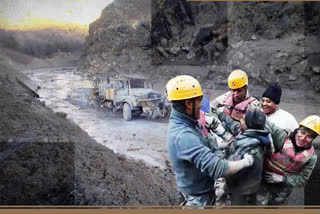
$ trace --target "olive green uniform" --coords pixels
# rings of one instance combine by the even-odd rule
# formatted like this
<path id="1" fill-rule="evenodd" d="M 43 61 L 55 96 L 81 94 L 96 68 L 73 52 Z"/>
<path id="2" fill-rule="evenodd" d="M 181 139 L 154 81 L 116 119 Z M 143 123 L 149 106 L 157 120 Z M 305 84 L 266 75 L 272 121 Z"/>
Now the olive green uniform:
<path id="1" fill-rule="evenodd" d="M 317 156 L 315 152 L 307 162 L 306 162 L 298 173 L 291 173 L 285 172 L 284 177 L 284 182 L 278 183 L 269 183 L 263 182 L 261 187 L 257 196 L 257 200 L 259 205 L 281 205 L 286 204 L 290 194 L 294 188 L 299 188 L 304 186 L 308 180 L 314 168 L 317 161 Z M 271 123 L 267 123 L 267 127 L 272 135 L 273 143 L 271 148 L 271 152 L 279 152 L 282 150 L 285 140 L 287 136 L 287 132 L 282 129 Z"/>

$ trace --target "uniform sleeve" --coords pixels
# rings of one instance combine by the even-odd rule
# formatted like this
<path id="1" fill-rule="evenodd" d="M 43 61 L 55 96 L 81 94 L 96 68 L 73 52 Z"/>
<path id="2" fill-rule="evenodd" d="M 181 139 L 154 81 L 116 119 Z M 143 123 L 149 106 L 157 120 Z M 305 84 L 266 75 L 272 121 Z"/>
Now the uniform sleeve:
<path id="1" fill-rule="evenodd" d="M 218 158 L 219 157 L 212 153 L 210 149 L 202 143 L 199 137 L 191 133 L 187 133 L 181 137 L 177 145 L 178 157 L 195 165 L 202 172 L 207 173 L 211 177 L 215 179 L 223 176 L 227 168 L 227 160 Z"/>
<path id="2" fill-rule="evenodd" d="M 249 108 L 256 108 L 261 109 L 261 104 L 259 100 L 257 99 L 256 99 L 249 104 Z"/>
<path id="3" fill-rule="evenodd" d="M 271 152 L 277 152 L 281 151 L 284 144 L 285 139 L 287 135 L 287 132 L 283 129 L 280 128 L 273 123 L 266 121 L 266 128 L 271 134 L 273 143 L 272 141 L 271 149 L 272 147 L 274 151 Z"/>
<path id="4" fill-rule="evenodd" d="M 286 184 L 290 185 L 290 186 L 299 188 L 304 186 L 310 177 L 311 174 L 314 168 L 317 161 L 317 155 L 315 154 L 313 154 L 306 164 L 303 167 L 301 171 L 297 174 L 286 174 L 285 176 L 285 180 Z"/>
<path id="5" fill-rule="evenodd" d="M 238 135 L 240 132 L 240 123 L 233 120 L 230 116 L 225 114 L 222 112 L 218 112 L 218 117 L 221 122 L 223 122 L 224 127 L 234 136 Z"/>

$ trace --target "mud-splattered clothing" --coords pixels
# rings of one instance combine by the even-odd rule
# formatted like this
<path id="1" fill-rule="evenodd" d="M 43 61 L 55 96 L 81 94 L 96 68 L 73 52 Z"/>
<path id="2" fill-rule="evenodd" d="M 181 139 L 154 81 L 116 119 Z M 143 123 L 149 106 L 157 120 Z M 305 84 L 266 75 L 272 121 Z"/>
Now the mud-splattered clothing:
<path id="1" fill-rule="evenodd" d="M 240 124 L 236 122 L 229 116 L 219 111 L 218 117 L 228 131 L 236 136 L 230 150 L 231 154 L 228 160 L 234 161 L 242 159 L 244 154 L 247 153 L 252 154 L 254 158 L 254 162 L 253 166 L 246 168 L 235 174 L 230 176 L 226 179 L 218 179 L 215 184 L 216 205 L 252 205 L 256 204 L 256 194 L 260 187 L 263 176 L 263 160 L 265 151 L 270 147 L 271 135 L 266 130 L 261 130 L 247 129 L 239 135 L 240 131 Z"/>
<path id="2" fill-rule="evenodd" d="M 262 130 L 258 130 L 248 129 L 241 134 L 235 138 L 234 145 L 234 152 L 230 155 L 229 160 L 235 161 L 242 159 L 244 154 L 247 153 L 253 155 L 254 159 L 253 165 L 227 178 L 227 185 L 230 190 L 231 194 L 232 205 L 252 205 L 256 204 L 255 198 L 261 184 L 263 176 L 263 167 L 264 153 L 267 147 L 269 147 L 271 137 L 267 131 Z"/>
<path id="3" fill-rule="evenodd" d="M 264 182 L 258 195 L 258 200 L 260 205 L 282 205 L 286 203 L 289 196 L 293 189 L 294 188 L 299 188 L 304 186 L 308 180 L 314 168 L 317 161 L 317 157 L 315 153 L 313 153 L 306 163 L 302 166 L 299 172 L 295 173 L 285 172 L 283 176 L 284 176 L 284 182 L 278 183 L 268 183 Z M 268 123 L 267 126 L 272 135 L 273 141 L 273 151 L 271 152 L 277 153 L 281 152 L 283 148 L 286 139 L 289 135 L 284 130 L 271 123 Z M 271 156 L 267 156 L 264 158 L 271 158 Z M 297 149 L 295 147 L 295 152 L 298 153 Z M 303 152 L 304 150 L 298 151 Z"/>

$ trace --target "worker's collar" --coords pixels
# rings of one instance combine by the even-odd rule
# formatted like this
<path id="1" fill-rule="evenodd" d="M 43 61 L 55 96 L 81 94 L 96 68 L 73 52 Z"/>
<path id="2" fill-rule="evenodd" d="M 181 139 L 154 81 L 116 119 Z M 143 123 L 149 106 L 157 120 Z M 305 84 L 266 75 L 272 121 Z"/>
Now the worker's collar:
<path id="1" fill-rule="evenodd" d="M 198 125 L 198 120 L 196 120 L 191 117 L 185 113 L 180 112 L 176 110 L 173 108 L 172 110 L 170 120 L 171 118 L 171 117 L 175 119 L 182 120 L 185 122 L 190 123 L 192 125 Z"/>

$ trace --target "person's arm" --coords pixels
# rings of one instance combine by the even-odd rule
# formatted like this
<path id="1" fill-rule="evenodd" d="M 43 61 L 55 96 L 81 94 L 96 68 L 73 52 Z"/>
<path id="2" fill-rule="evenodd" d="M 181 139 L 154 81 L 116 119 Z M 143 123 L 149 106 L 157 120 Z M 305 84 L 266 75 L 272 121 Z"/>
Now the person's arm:
<path id="1" fill-rule="evenodd" d="M 287 184 L 293 187 L 303 187 L 306 183 L 310 177 L 311 174 L 316 164 L 317 160 L 317 156 L 318 155 L 314 154 L 312 156 L 303 167 L 301 171 L 297 174 L 286 174 L 284 179 Z"/>
<path id="2" fill-rule="evenodd" d="M 250 159 L 253 163 L 253 159 L 250 155 L 242 160 L 236 161 L 229 161 L 220 158 L 216 155 L 212 153 L 210 149 L 201 142 L 200 138 L 192 133 L 189 133 L 182 136 L 177 145 L 178 157 L 184 160 L 188 161 L 193 164 L 199 169 L 203 172 L 207 173 L 211 177 L 215 179 L 228 175 L 235 173 L 244 168 L 250 166 L 251 162 Z"/>
<path id="3" fill-rule="evenodd" d="M 226 129 L 227 130 L 234 136 L 238 135 L 239 134 L 241 130 L 240 129 L 240 123 L 233 120 L 230 116 L 225 114 L 222 112 L 218 112 L 217 114 L 220 121 L 223 122 L 224 126 Z"/>
<path id="4" fill-rule="evenodd" d="M 272 137 L 271 150 L 270 152 L 277 152 L 281 151 L 282 148 L 284 144 L 285 138 L 286 138 L 288 134 L 285 130 L 280 128 L 273 123 L 272 123 L 267 120 L 265 128 L 270 132 Z"/>
<path id="5" fill-rule="evenodd" d="M 226 171 L 225 172 L 224 176 L 228 176 L 236 173 L 241 170 L 250 166 L 252 166 L 254 160 L 253 159 L 252 155 L 246 154 L 245 154 L 243 159 L 242 159 L 238 161 L 228 161 L 228 166 Z"/>
<path id="6" fill-rule="evenodd" d="M 217 114 L 211 113 L 207 114 L 205 114 L 206 126 L 206 127 L 210 134 L 209 135 L 214 133 L 223 139 L 224 143 L 225 142 L 223 147 L 227 148 L 234 138 L 240 131 L 240 124 L 239 124 L 235 122 L 228 116 L 227 115 L 225 121 L 220 121 Z M 224 124 L 221 122 L 227 123 L 228 126 L 224 127 Z M 223 113 L 219 113 L 223 116 L 224 118 Z"/>
<path id="7" fill-rule="evenodd" d="M 314 168 L 317 161 L 317 156 L 314 154 L 303 167 L 301 171 L 298 173 L 294 174 L 290 173 L 291 174 L 287 173 L 284 175 L 282 175 L 270 172 L 265 172 L 265 174 L 264 179 L 265 179 L 267 183 L 282 183 L 290 186 L 299 188 L 304 186 L 308 180 Z"/>
<path id="8" fill-rule="evenodd" d="M 180 138 L 177 144 L 176 143 L 178 154 L 177 152 L 177 156 L 181 159 L 189 162 L 192 164 L 202 172 L 207 173 L 211 177 L 215 179 L 223 176 L 224 172 L 227 167 L 227 161 L 216 156 L 212 152 L 201 140 L 201 138 L 190 132 L 186 132 L 183 136 L 180 136 Z"/>

